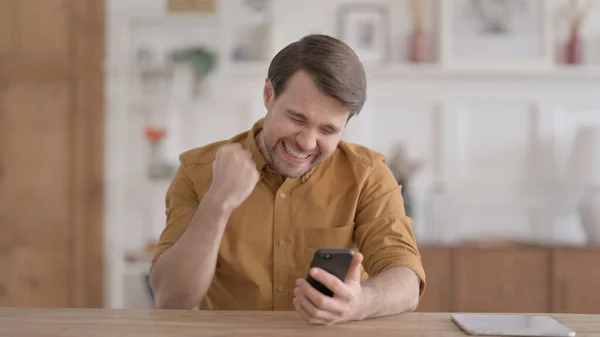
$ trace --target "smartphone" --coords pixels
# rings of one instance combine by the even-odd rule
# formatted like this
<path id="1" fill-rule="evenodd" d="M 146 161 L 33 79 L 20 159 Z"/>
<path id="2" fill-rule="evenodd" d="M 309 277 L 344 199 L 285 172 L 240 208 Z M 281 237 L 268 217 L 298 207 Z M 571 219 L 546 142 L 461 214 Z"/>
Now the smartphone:
<path id="1" fill-rule="evenodd" d="M 344 281 L 347 275 L 354 255 L 354 251 L 350 249 L 317 249 L 313 255 L 309 270 L 314 267 L 320 268 L 335 276 L 341 280 Z M 307 271 L 306 281 L 310 284 L 317 290 L 327 296 L 333 297 L 334 293 L 321 283 L 310 276 Z"/>

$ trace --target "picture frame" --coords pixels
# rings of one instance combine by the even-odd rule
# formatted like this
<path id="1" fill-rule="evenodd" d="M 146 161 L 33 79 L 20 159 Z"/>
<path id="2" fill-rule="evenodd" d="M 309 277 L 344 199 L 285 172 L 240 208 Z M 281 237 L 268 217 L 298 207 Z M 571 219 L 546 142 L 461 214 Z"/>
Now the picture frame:
<path id="1" fill-rule="evenodd" d="M 389 61 L 389 15 L 388 8 L 383 5 L 377 4 L 364 4 L 345 4 L 340 7 L 338 13 L 338 37 L 352 48 L 363 63 L 381 63 Z"/>
<path id="2" fill-rule="evenodd" d="M 443 67 L 447 69 L 499 71 L 511 70 L 526 71 L 540 71 L 551 70 L 554 63 L 554 51 L 549 10 L 546 0 L 508 0 L 500 2 L 492 0 L 443 0 L 441 4 L 442 21 L 441 54 L 441 60 Z M 506 6 L 500 9 L 493 6 Z"/>

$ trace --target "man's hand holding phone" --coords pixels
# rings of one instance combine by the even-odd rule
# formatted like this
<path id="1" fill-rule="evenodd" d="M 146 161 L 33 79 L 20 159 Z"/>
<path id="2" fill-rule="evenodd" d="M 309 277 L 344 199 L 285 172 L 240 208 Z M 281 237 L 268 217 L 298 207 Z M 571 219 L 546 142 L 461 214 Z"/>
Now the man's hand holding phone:
<path id="1" fill-rule="evenodd" d="M 310 276 L 321 283 L 333 292 L 334 296 L 327 296 L 316 289 L 304 279 L 297 279 L 293 302 L 296 310 L 303 319 L 312 324 L 331 325 L 336 323 L 359 320 L 362 319 L 362 310 L 365 302 L 363 290 L 361 284 L 360 268 L 363 258 L 362 254 L 356 253 L 353 257 L 348 273 L 344 281 L 320 268 L 312 268 L 308 271 Z"/>

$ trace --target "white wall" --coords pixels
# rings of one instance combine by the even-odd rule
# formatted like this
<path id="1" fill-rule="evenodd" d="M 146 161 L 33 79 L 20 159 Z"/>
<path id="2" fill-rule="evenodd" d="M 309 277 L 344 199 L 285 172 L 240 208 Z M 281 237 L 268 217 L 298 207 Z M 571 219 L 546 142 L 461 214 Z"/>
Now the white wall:
<path id="1" fill-rule="evenodd" d="M 416 203 L 415 226 L 420 241 L 454 242 L 462 240 L 494 237 L 539 242 L 582 242 L 582 231 L 572 212 L 569 199 L 561 196 L 562 171 L 576 128 L 588 124 L 600 124 L 599 68 L 567 69 L 546 73 L 445 71 L 435 65 L 412 68 L 396 64 L 384 68 L 369 67 L 369 99 L 362 114 L 350 123 L 345 138 L 371 147 L 387 155 L 395 141 L 406 141 L 411 154 L 424 159 L 427 165 L 414 182 L 413 190 Z M 164 194 L 169 182 L 150 183 L 145 176 L 146 149 L 142 133 L 147 111 L 137 106 L 131 80 L 130 47 L 145 38 L 133 35 L 132 18 L 161 16 L 165 13 L 163 0 L 113 0 L 108 2 L 107 107 L 107 196 L 106 203 L 107 305 L 113 307 L 134 306 L 125 301 L 123 277 L 129 271 L 122 259 L 124 251 L 141 247 L 146 239 L 155 239 L 164 224 Z M 221 59 L 220 68 L 202 87 L 198 99 L 177 93 L 177 105 L 164 108 L 177 116 L 172 126 L 177 134 L 168 145 L 170 159 L 174 159 L 183 150 L 230 136 L 249 127 L 263 114 L 261 91 L 266 69 L 266 62 L 239 67 Z M 264 52 L 266 61 L 281 47 L 307 33 L 320 32 L 335 35 L 335 10 L 345 0 L 272 0 L 274 8 L 270 21 L 273 26 L 266 36 L 270 46 Z M 222 53 L 228 53 L 240 28 L 242 15 L 233 0 L 221 2 L 220 11 L 208 36 L 176 27 L 178 33 L 160 39 L 158 29 L 153 42 L 162 47 L 179 43 L 184 39 L 209 41 Z M 403 50 L 401 39 L 406 28 L 406 1 L 387 1 L 396 24 L 392 30 L 394 61 L 400 61 Z M 586 27 L 586 37 L 600 46 L 600 19 Z M 588 58 L 600 61 L 599 48 L 588 47 Z M 203 25 L 184 17 L 178 22 L 193 22 L 194 26 Z M 565 3 L 561 1 L 550 1 L 555 8 Z M 244 17 L 247 23 L 259 19 Z"/>

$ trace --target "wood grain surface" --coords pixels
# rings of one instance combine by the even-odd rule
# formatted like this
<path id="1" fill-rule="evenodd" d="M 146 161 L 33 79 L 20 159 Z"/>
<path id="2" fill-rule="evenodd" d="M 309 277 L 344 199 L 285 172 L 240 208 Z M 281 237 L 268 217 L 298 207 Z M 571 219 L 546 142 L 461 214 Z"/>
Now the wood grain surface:
<path id="1" fill-rule="evenodd" d="M 416 336 L 423 337 L 467 336 L 451 321 L 449 313 L 412 313 L 383 318 L 329 326 L 315 326 L 303 323 L 294 312 L 241 312 L 153 310 L 76 309 L 50 309 L 0 308 L 0 336 L 25 337 L 86 336 L 90 337 L 111 336 L 131 337 L 136 336 L 175 336 L 179 337 L 192 336 L 342 336 L 346 337 L 359 336 L 363 337 L 388 336 Z M 576 337 L 600 336 L 600 315 L 557 314 L 551 316 L 578 332 Z"/>

